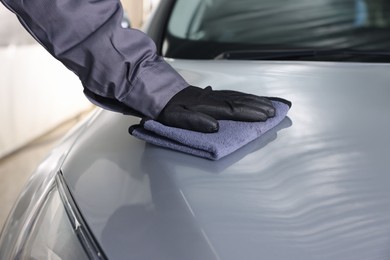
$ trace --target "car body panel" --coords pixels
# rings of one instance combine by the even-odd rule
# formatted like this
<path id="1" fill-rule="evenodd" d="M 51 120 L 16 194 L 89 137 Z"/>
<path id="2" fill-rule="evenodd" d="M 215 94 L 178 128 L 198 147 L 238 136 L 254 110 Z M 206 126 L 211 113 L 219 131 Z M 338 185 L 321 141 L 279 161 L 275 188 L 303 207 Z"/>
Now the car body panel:
<path id="1" fill-rule="evenodd" d="M 30 234 L 32 226 L 34 225 L 35 220 L 39 214 L 45 203 L 49 192 L 55 180 L 57 174 L 73 144 L 75 143 L 77 139 L 95 118 L 98 114 L 98 111 L 94 111 L 82 120 L 69 131 L 62 139 L 59 143 L 47 156 L 40 164 L 32 174 L 19 196 L 10 213 L 0 233 L 0 259 L 13 259 L 17 257 L 18 252 L 23 246 L 23 242 L 26 238 L 26 234 Z"/>
<path id="2" fill-rule="evenodd" d="M 292 101 L 293 105 L 286 119 L 276 128 L 232 154 L 218 161 L 211 161 L 147 144 L 128 134 L 128 126 L 139 123 L 139 118 L 102 111 L 86 129 L 71 150 L 62 167 L 64 177 L 75 200 L 89 227 L 109 259 L 288 259 L 386 259 L 390 257 L 388 247 L 390 239 L 390 182 L 388 149 L 390 140 L 387 135 L 390 130 L 390 85 L 390 64 L 316 62 L 211 61 L 168 60 L 191 84 L 199 86 L 211 85 L 216 89 L 233 89 L 260 95 L 282 97 Z"/>

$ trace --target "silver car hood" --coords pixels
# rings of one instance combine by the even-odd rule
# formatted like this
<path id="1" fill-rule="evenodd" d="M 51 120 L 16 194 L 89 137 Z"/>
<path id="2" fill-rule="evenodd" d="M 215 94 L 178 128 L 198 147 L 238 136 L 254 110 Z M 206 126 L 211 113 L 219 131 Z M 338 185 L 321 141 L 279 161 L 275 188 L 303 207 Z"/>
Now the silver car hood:
<path id="1" fill-rule="evenodd" d="M 95 121 L 90 124 L 71 151 L 62 168 L 65 179 L 89 227 L 110 259 L 187 259 L 255 260 L 262 259 L 354 259 L 390 259 L 390 157 L 388 152 L 390 145 L 390 84 L 390 64 L 376 64 L 300 62 L 186 61 L 170 61 L 191 84 L 205 87 L 207 83 L 218 89 L 234 89 L 265 96 L 279 96 L 292 101 L 293 105 L 286 119 L 275 129 L 226 158 L 215 162 L 146 144 L 128 134 L 128 127 L 139 122 L 138 118 L 102 111 Z"/>

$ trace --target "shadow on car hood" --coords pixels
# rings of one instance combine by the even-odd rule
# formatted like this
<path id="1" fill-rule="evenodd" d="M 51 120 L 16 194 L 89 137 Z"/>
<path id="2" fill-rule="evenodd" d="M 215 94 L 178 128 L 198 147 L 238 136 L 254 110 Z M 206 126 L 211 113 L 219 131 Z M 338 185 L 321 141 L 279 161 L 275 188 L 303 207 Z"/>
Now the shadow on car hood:
<path id="1" fill-rule="evenodd" d="M 109 259 L 261 259 L 389 259 L 390 221 L 389 157 L 390 105 L 390 65 L 376 64 L 299 62 L 186 61 L 170 61 L 191 84 L 205 87 L 207 83 L 218 89 L 233 89 L 266 96 L 279 96 L 292 101 L 293 105 L 286 119 L 275 129 L 231 155 L 215 162 L 146 144 L 128 134 L 128 127 L 139 122 L 137 118 L 103 111 L 85 131 L 71 151 L 62 168 L 63 174 L 81 212 Z"/>

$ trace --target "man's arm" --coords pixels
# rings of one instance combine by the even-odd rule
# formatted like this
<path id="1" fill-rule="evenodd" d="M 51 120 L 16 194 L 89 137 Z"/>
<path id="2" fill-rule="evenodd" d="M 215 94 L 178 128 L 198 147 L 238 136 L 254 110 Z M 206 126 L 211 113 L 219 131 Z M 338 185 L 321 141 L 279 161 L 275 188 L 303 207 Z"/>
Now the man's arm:
<path id="1" fill-rule="evenodd" d="M 104 108 L 120 112 L 138 114 L 152 118 L 156 118 L 167 103 L 175 94 L 188 86 L 187 82 L 168 64 L 157 54 L 155 45 L 150 38 L 138 30 L 121 28 L 123 10 L 119 0 L 0 0 L 5 6 L 16 14 L 23 25 L 33 36 L 40 43 L 56 58 L 79 77 L 84 87 L 84 93 L 94 103 Z"/>
<path id="2" fill-rule="evenodd" d="M 132 114 L 155 119 L 166 125 L 202 132 L 217 132 L 219 128 L 218 120 L 259 121 L 264 121 L 274 116 L 275 111 L 271 101 L 266 98 L 233 91 L 214 91 L 210 87 L 203 89 L 191 86 L 168 64 L 161 57 L 156 54 L 156 48 L 152 40 L 141 32 L 136 30 L 124 29 L 120 26 L 123 16 L 123 11 L 119 0 L 0 0 L 12 11 L 17 14 L 20 21 L 36 40 L 42 44 L 50 53 L 67 67 L 78 75 L 84 86 L 84 92 L 90 100 L 101 107 L 119 112 Z"/>

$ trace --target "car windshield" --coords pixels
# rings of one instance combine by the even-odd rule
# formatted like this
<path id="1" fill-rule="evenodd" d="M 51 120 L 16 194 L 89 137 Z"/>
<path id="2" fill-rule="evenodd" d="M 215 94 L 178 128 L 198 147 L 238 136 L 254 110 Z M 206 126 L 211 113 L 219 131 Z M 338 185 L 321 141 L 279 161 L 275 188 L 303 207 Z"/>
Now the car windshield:
<path id="1" fill-rule="evenodd" d="M 282 59 L 362 61 L 390 62 L 390 0 L 247 0 L 177 0 L 168 23 L 163 48 L 163 55 L 171 58 L 204 59 L 227 58 L 234 59 Z"/>

